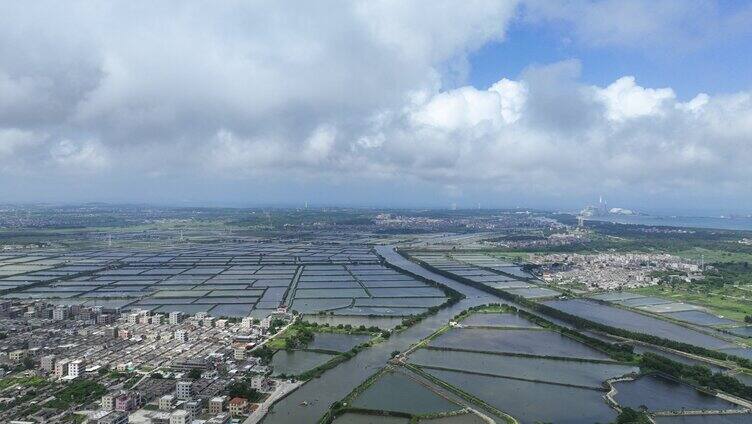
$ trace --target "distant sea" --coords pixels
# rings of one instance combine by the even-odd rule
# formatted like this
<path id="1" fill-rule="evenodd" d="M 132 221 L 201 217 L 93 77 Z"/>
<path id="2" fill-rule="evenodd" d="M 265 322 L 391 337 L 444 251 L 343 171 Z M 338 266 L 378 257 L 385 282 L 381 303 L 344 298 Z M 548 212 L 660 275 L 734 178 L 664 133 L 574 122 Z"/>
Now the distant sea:
<path id="1" fill-rule="evenodd" d="M 727 230 L 743 230 L 752 231 L 752 218 L 740 217 L 736 218 L 700 217 L 661 216 L 639 215 L 608 215 L 610 216 L 592 217 L 587 218 L 587 220 L 600 221 L 628 224 L 690 228 L 722 229 Z"/>

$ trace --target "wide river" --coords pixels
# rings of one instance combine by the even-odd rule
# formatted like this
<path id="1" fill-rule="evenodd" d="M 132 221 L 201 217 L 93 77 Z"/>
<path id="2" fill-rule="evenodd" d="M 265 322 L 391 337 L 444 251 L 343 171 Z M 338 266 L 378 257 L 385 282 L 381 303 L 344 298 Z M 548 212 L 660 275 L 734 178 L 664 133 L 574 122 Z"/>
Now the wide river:
<path id="1" fill-rule="evenodd" d="M 653 226 L 661 226 L 685 228 L 701 228 L 714 229 L 737 230 L 748 231 L 752 230 L 752 218 L 747 217 L 731 218 L 707 217 L 690 217 L 668 216 L 632 215 L 609 215 L 607 216 L 586 218 L 587 220 L 602 221 L 625 224 L 629 224 Z"/>
<path id="2" fill-rule="evenodd" d="M 361 352 L 353 358 L 326 372 L 318 378 L 312 379 L 273 406 L 269 414 L 261 421 L 265 424 L 291 424 L 314 423 L 325 413 L 332 403 L 342 399 L 366 379 L 387 364 L 394 350 L 402 351 L 431 334 L 460 312 L 473 306 L 490 303 L 508 303 L 493 295 L 429 271 L 406 259 L 394 251 L 393 246 L 378 246 L 374 249 L 389 263 L 407 271 L 445 285 L 464 294 L 466 298 L 454 305 L 441 309 L 438 313 L 399 333 L 395 334 L 389 339 Z"/>

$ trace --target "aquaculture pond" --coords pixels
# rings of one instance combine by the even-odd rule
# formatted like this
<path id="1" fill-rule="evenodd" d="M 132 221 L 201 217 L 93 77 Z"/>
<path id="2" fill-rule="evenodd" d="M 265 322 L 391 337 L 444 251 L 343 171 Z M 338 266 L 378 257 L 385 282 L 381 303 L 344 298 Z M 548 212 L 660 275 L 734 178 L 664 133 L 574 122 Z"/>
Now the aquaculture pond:
<path id="1" fill-rule="evenodd" d="M 736 356 L 752 360 L 752 349 L 750 348 L 730 348 L 726 349 L 721 349 L 720 351 L 727 354 Z"/>
<path id="2" fill-rule="evenodd" d="M 602 324 L 634 332 L 638 332 L 711 349 L 716 349 L 732 346 L 729 342 L 685 327 L 656 318 L 649 317 L 638 313 L 582 299 L 572 299 L 570 300 L 563 300 L 545 301 L 544 304 L 569 314 Z"/>
<path id="3" fill-rule="evenodd" d="M 638 294 L 626 292 L 610 292 L 606 293 L 602 293 L 591 296 L 592 298 L 607 301 L 617 301 L 645 297 L 645 296 Z"/>
<path id="4" fill-rule="evenodd" d="M 624 306 L 634 307 L 663 304 L 669 303 L 673 302 L 666 299 L 651 297 L 638 297 L 640 298 L 635 298 L 619 300 L 613 301 Z"/>
<path id="5" fill-rule="evenodd" d="M 398 307 L 361 307 L 355 306 L 347 308 L 335 310 L 332 312 L 335 314 L 350 315 L 361 315 L 368 316 L 372 315 L 377 316 L 403 316 L 417 315 L 425 312 L 428 308 Z"/>
<path id="6" fill-rule="evenodd" d="M 364 316 L 329 315 L 305 315 L 303 319 L 308 322 L 322 324 L 328 324 L 331 326 L 346 325 L 350 325 L 354 327 L 358 327 L 362 325 L 369 327 L 375 326 L 381 329 L 392 329 L 403 322 L 403 317 L 386 317 Z"/>
<path id="7" fill-rule="evenodd" d="M 525 278 L 535 278 L 532 274 L 522 270 L 522 268 L 517 266 L 505 266 L 501 267 L 496 267 L 495 269 L 504 273 L 509 274 L 516 277 Z"/>
<path id="8" fill-rule="evenodd" d="M 543 330 L 511 330 L 468 328 L 451 329 L 430 342 L 430 346 L 473 351 L 501 352 L 543 356 L 569 357 L 607 360 L 609 357 L 603 353 L 564 336 L 556 332 Z"/>
<path id="9" fill-rule="evenodd" d="M 345 308 L 352 305 L 353 301 L 354 300 L 345 298 L 346 299 L 295 299 L 292 304 L 291 309 L 304 314 L 316 313 L 322 311 L 326 311 L 341 308 Z"/>
<path id="10" fill-rule="evenodd" d="M 350 289 L 346 288 L 338 289 L 337 288 L 331 289 L 306 289 L 298 288 L 295 292 L 295 299 L 317 298 L 324 299 L 346 298 L 350 299 L 358 297 L 368 297 L 365 291 L 361 288 Z"/>
<path id="11" fill-rule="evenodd" d="M 447 300 L 443 297 L 438 298 L 434 297 L 418 298 L 420 297 L 392 297 L 390 298 L 364 298 L 355 300 L 355 306 L 376 306 L 399 307 L 425 307 L 438 306 L 442 304 Z"/>
<path id="12" fill-rule="evenodd" d="M 394 350 L 403 351 L 416 342 L 428 336 L 446 324 L 450 319 L 466 309 L 483 304 L 504 302 L 486 292 L 474 288 L 441 275 L 433 273 L 406 259 L 394 251 L 392 246 L 375 246 L 374 250 L 392 264 L 421 276 L 446 285 L 464 294 L 467 297 L 456 304 L 441 309 L 434 315 L 429 316 L 415 325 L 401 332 L 395 333 L 387 340 L 363 351 L 353 358 L 326 372 L 318 378 L 311 380 L 275 404 L 270 412 L 263 420 L 264 424 L 315 423 L 333 403 L 343 398 L 366 379 L 379 370 L 388 362 Z M 308 403 L 306 407 L 299 406 L 304 402 Z"/>
<path id="13" fill-rule="evenodd" d="M 746 337 L 752 337 L 752 326 L 747 326 L 743 327 L 737 327 L 726 330 L 736 335 Z"/>
<path id="14" fill-rule="evenodd" d="M 643 376 L 636 380 L 613 383 L 617 392 L 614 398 L 620 405 L 637 409 L 644 405 L 649 411 L 668 411 L 685 409 L 702 410 L 719 410 L 734 409 L 738 406 L 720 398 L 701 392 L 690 386 L 655 374 Z"/>
<path id="15" fill-rule="evenodd" d="M 328 333 L 315 333 L 313 341 L 306 346 L 307 349 L 315 349 L 339 352 L 343 352 L 348 351 L 354 347 L 368 341 L 372 336 L 365 334 L 350 334 Z"/>
<path id="16" fill-rule="evenodd" d="M 633 347 L 634 352 L 640 354 L 647 352 L 654 353 L 665 357 L 677 362 L 689 365 L 701 365 L 707 367 L 714 372 L 722 372 L 727 370 L 727 368 L 721 367 L 707 362 L 694 359 L 683 355 L 677 354 L 656 348 L 639 344 L 634 344 Z"/>
<path id="17" fill-rule="evenodd" d="M 557 383 L 598 388 L 603 387 L 603 382 L 608 379 L 640 371 L 637 367 L 624 365 L 522 357 L 472 352 L 446 351 L 427 349 L 419 349 L 410 355 L 409 362 L 419 366 L 445 368 L 462 371 L 538 381 L 552 383 Z"/>
<path id="18" fill-rule="evenodd" d="M 470 413 L 462 414 L 438 418 L 428 419 L 423 419 L 419 420 L 420 423 L 425 424 L 487 424 L 487 422 L 477 415 Z"/>
<path id="19" fill-rule="evenodd" d="M 654 418 L 655 424 L 747 424 L 752 423 L 752 414 L 715 414 L 713 415 L 702 415 L 680 416 L 659 416 Z"/>
<path id="20" fill-rule="evenodd" d="M 538 326 L 525 319 L 510 313 L 474 313 L 461 321 L 462 326 L 499 327 L 513 327 L 538 328 Z"/>
<path id="21" fill-rule="evenodd" d="M 694 324 L 706 326 L 721 325 L 734 324 L 735 321 L 724 318 L 702 311 L 696 311 L 684 311 L 668 313 L 664 314 L 667 316 L 682 321 L 688 322 Z"/>
<path id="22" fill-rule="evenodd" d="M 368 291 L 375 297 L 403 297 L 407 298 L 416 297 L 440 297 L 444 295 L 444 292 L 437 288 L 431 287 L 395 287 L 391 288 L 369 288 Z"/>
<path id="23" fill-rule="evenodd" d="M 393 411 L 414 414 L 426 414 L 452 411 L 461 409 L 461 407 L 438 395 L 406 375 L 398 372 L 385 372 L 372 385 L 368 387 L 352 401 L 353 406 L 372 410 Z"/>
<path id="24" fill-rule="evenodd" d="M 741 373 L 737 373 L 732 376 L 744 384 L 748 386 L 752 387 L 752 374 Z"/>
<path id="25" fill-rule="evenodd" d="M 255 304 L 219 304 L 210 310 L 209 313 L 210 315 L 218 317 L 245 317 L 249 315 Z"/>
<path id="26" fill-rule="evenodd" d="M 670 303 L 657 304 L 651 305 L 647 305 L 638 307 L 638 309 L 657 314 L 672 313 L 676 312 L 693 311 L 702 311 L 702 307 L 695 305 L 685 303 L 681 302 L 672 302 Z"/>
<path id="27" fill-rule="evenodd" d="M 447 383 L 458 388 L 515 417 L 523 424 L 532 424 L 538 422 L 550 422 L 560 424 L 610 423 L 616 418 L 616 412 L 606 405 L 602 397 L 602 391 L 509 379 L 452 371 L 427 369 L 426 372 Z"/>
<path id="28" fill-rule="evenodd" d="M 514 281 L 504 281 L 500 282 L 496 281 L 492 282 L 483 282 L 484 285 L 495 288 L 503 290 L 511 289 L 526 288 L 537 287 L 533 285 L 525 282 L 513 280 Z"/>
<path id="29" fill-rule="evenodd" d="M 333 422 L 333 424 L 409 424 L 410 419 L 399 417 L 383 416 L 366 414 L 346 413 L 336 418 Z"/>
<path id="30" fill-rule="evenodd" d="M 302 281 L 298 282 L 297 289 L 329 289 L 333 288 L 342 289 L 359 289 L 362 287 L 356 281 L 353 280 L 349 281 Z"/>
<path id="31" fill-rule="evenodd" d="M 527 298 L 535 298 L 552 297 L 560 295 L 561 293 L 557 291 L 545 288 L 539 287 L 533 287 L 531 288 L 510 289 L 506 290 L 510 293 L 521 296 Z"/>
<path id="32" fill-rule="evenodd" d="M 298 350 L 292 351 L 280 350 L 273 355 L 271 364 L 273 371 L 273 375 L 298 375 L 325 363 L 334 358 L 334 355 L 316 352 L 304 351 Z"/>

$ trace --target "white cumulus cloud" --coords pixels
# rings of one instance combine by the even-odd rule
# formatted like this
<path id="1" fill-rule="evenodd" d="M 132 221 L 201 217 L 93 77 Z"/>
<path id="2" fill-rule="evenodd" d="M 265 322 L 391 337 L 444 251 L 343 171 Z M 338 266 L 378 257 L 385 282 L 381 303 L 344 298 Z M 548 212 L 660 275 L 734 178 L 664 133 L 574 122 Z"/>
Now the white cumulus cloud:
<path id="1" fill-rule="evenodd" d="M 532 192 L 545 196 L 566 196 L 604 189 L 644 193 L 711 193 L 719 186 L 735 197 L 750 195 L 752 148 L 752 95 L 745 91 L 723 95 L 701 93 L 683 102 L 670 87 L 647 87 L 631 76 L 615 75 L 612 83 L 597 87 L 581 81 L 577 60 L 529 67 L 519 75 L 500 75 L 489 88 L 457 85 L 468 66 L 468 55 L 491 42 L 503 42 L 508 25 L 520 10 L 517 1 L 326 1 L 226 2 L 209 5 L 202 2 L 44 2 L 7 4 L 0 15 L 0 178 L 14 183 L 0 186 L 0 194 L 8 197 L 33 188 L 29 175 L 54 184 L 59 174 L 86 182 L 91 189 L 109 193 L 105 177 L 128 181 L 135 191 L 171 195 L 180 182 L 188 193 L 197 181 L 206 187 L 226 181 L 316 181 L 333 187 L 357 180 L 362 186 L 408 182 L 414 186 L 437 188 L 435 193 L 483 191 L 491 194 Z M 679 25 L 695 14 L 674 1 L 659 1 L 653 18 L 642 22 L 650 2 L 568 2 L 562 3 L 525 1 L 525 22 L 567 22 L 579 41 L 595 45 L 633 44 L 641 40 L 688 35 Z M 140 176 L 152 176 L 140 187 Z M 616 20 L 613 14 L 634 18 Z"/>

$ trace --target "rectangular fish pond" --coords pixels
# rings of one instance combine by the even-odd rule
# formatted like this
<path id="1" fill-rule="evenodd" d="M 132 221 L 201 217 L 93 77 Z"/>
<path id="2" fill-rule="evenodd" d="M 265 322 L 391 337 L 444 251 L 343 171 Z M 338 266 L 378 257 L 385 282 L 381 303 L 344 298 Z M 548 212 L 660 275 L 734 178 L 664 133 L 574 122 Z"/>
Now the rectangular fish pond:
<path id="1" fill-rule="evenodd" d="M 566 313 L 580 317 L 591 321 L 609 326 L 651 335 L 667 339 L 691 344 L 710 349 L 718 349 L 726 347 L 732 347 L 732 344 L 726 341 L 673 323 L 643 315 L 638 313 L 581 299 L 545 301 L 544 304 Z"/>
<path id="2" fill-rule="evenodd" d="M 730 402 L 710 394 L 699 391 L 689 385 L 655 374 L 649 374 L 632 381 L 626 381 L 614 383 L 616 391 L 613 399 L 622 406 L 626 406 L 636 409 L 645 407 L 650 411 L 678 411 L 683 409 L 694 410 L 717 410 L 740 409 L 740 407 Z"/>
<path id="3" fill-rule="evenodd" d="M 387 371 L 355 398 L 351 405 L 360 408 L 379 411 L 390 411 L 407 413 L 417 415 L 439 413 L 460 410 L 462 407 L 435 393 L 425 386 L 403 373 Z"/>
<path id="4" fill-rule="evenodd" d="M 430 342 L 430 346 L 440 348 L 459 349 L 471 351 L 482 351 L 512 353 L 541 356 L 566 357 L 608 360 L 610 358 L 606 354 L 553 331 L 541 330 L 511 330 L 476 328 L 453 328 L 442 334 Z"/>
<path id="5" fill-rule="evenodd" d="M 427 373 L 484 401 L 490 405 L 513 416 L 522 424 L 533 424 L 539 422 L 548 422 L 560 424 L 609 423 L 615 419 L 617 413 L 608 406 L 602 398 L 603 392 L 598 390 L 532 382 L 453 371 L 444 370 L 426 369 Z"/>
<path id="6" fill-rule="evenodd" d="M 289 351 L 285 350 L 280 350 L 275 353 L 272 358 L 271 365 L 273 371 L 272 375 L 277 376 L 281 375 L 292 376 L 298 375 L 324 364 L 335 357 L 335 355 L 317 352 L 298 350 Z"/>
<path id="7" fill-rule="evenodd" d="M 422 367 L 446 369 L 551 383 L 556 383 L 595 388 L 602 388 L 605 380 L 633 373 L 637 373 L 640 369 L 629 365 L 557 360 L 551 359 L 521 357 L 472 352 L 448 351 L 429 349 L 420 349 L 409 355 L 409 362 Z"/>

